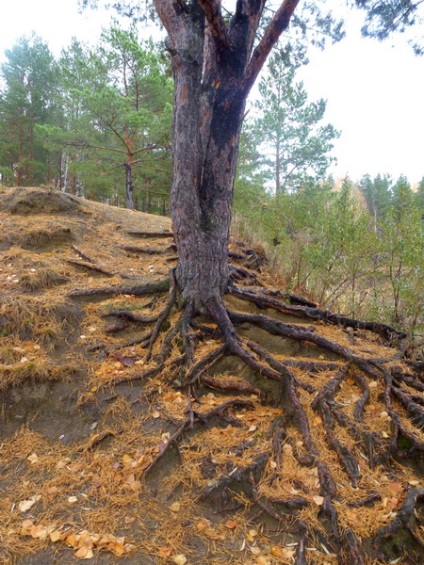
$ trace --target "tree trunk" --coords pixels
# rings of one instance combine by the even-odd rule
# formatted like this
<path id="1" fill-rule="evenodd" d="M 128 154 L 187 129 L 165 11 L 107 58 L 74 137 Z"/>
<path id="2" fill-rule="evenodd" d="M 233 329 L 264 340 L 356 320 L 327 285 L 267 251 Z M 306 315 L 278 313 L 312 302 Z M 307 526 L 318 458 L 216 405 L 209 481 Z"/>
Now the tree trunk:
<path id="1" fill-rule="evenodd" d="M 73 172 L 72 171 L 70 175 L 70 179 L 69 190 L 70 194 L 75 195 L 77 194 L 77 178 L 75 173 Z"/>
<path id="2" fill-rule="evenodd" d="M 186 26 L 174 43 L 172 52 L 175 87 L 173 153 L 173 182 L 170 199 L 171 213 L 179 259 L 176 272 L 176 278 L 183 304 L 190 302 L 196 311 L 204 312 L 211 300 L 220 299 L 227 287 L 229 275 L 228 260 L 228 250 L 233 192 L 238 143 L 243 114 L 245 99 L 234 87 L 236 70 L 224 56 L 219 65 L 215 62 L 213 41 L 204 34 L 204 13 L 198 8 L 198 13 L 190 16 L 195 25 Z M 210 88 L 204 85 L 213 83 L 214 87 Z"/>
<path id="3" fill-rule="evenodd" d="M 22 130 L 19 125 L 18 138 L 18 157 L 17 162 L 18 160 L 17 171 L 17 186 L 20 186 L 19 187 L 23 185 L 23 168 L 22 164 L 23 160 L 23 134 Z"/>
<path id="4" fill-rule="evenodd" d="M 275 171 L 276 191 L 276 195 L 278 195 L 282 192 L 281 181 L 280 183 L 281 169 L 281 165 L 280 144 L 280 137 L 277 133 L 276 150 L 276 162 Z"/>
<path id="5" fill-rule="evenodd" d="M 179 173 L 179 179 L 171 193 L 171 206 L 174 229 L 179 258 L 176 274 L 177 282 L 183 297 L 183 302 L 189 301 L 193 303 L 196 310 L 203 311 L 211 299 L 220 298 L 226 290 L 229 275 L 228 264 L 228 248 L 231 219 L 231 211 L 236 153 L 235 142 L 228 141 L 222 147 L 216 146 L 208 152 L 207 160 L 202 160 L 198 154 L 196 158 L 199 175 L 195 178 L 181 167 Z M 238 140 L 238 132 L 235 132 L 234 140 Z M 183 186 L 191 189 L 182 190 Z M 212 115 L 212 121 L 217 119 Z M 214 145 L 212 138 L 210 145 Z"/>
<path id="6" fill-rule="evenodd" d="M 276 13 L 258 45 L 253 49 L 258 27 L 265 4 L 264 0 L 252 2 L 238 2 L 234 16 L 228 26 L 223 16 L 219 0 L 199 0 L 188 3 L 168 0 L 155 0 L 155 7 L 168 33 L 168 49 L 172 57 L 174 82 L 173 180 L 170 199 L 171 213 L 179 259 L 176 270 L 176 280 L 182 305 L 190 305 L 194 312 L 211 312 L 216 304 L 221 301 L 229 281 L 228 251 L 233 193 L 239 138 L 247 96 L 269 52 L 281 33 L 286 27 L 299 0 L 285 0 Z"/>
<path id="7" fill-rule="evenodd" d="M 125 165 L 125 174 L 126 180 L 125 184 L 126 190 L 126 207 L 130 209 L 134 209 L 134 198 L 132 178 L 132 168 L 131 164 L 127 163 Z"/>

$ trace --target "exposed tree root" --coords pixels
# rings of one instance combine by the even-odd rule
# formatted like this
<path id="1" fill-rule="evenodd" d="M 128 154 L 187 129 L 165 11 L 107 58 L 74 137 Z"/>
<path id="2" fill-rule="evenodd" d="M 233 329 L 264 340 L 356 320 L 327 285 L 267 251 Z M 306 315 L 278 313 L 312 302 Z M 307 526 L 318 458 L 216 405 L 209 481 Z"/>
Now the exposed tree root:
<path id="1" fill-rule="evenodd" d="M 185 420 L 162 448 L 160 452 L 148 467 L 145 473 L 149 473 L 152 469 L 166 453 L 168 449 L 172 446 L 182 437 L 185 430 L 190 428 L 191 430 L 194 424 L 200 423 L 204 424 L 213 418 L 217 417 L 224 418 L 226 413 L 232 408 L 240 407 L 241 408 L 253 408 L 253 403 L 242 399 L 238 399 L 234 400 L 230 400 L 205 413 L 198 413 L 192 410 L 191 409 L 189 418 Z"/>
<path id="2" fill-rule="evenodd" d="M 164 293 L 168 291 L 169 287 L 169 279 L 160 279 L 162 280 L 131 286 L 115 286 L 71 291 L 68 296 L 72 298 L 102 298 L 108 296 L 116 296 L 122 294 L 137 296 L 144 296 L 157 293 Z"/>
<path id="3" fill-rule="evenodd" d="M 320 320 L 328 322 L 335 325 L 357 329 L 367 330 L 376 333 L 388 342 L 398 341 L 406 337 L 406 334 L 398 331 L 391 327 L 380 323 L 362 321 L 332 313 L 328 311 L 308 306 L 297 305 L 293 306 L 282 303 L 282 302 L 270 297 L 265 293 L 254 292 L 250 289 L 240 289 L 231 285 L 228 290 L 230 294 L 252 302 L 261 308 L 271 308 L 281 313 L 308 319 Z"/>
<path id="4" fill-rule="evenodd" d="M 87 443 L 84 447 L 80 448 L 80 452 L 84 452 L 89 451 L 94 449 L 98 446 L 105 440 L 111 437 L 115 437 L 121 434 L 122 430 L 115 431 L 111 430 L 106 430 L 106 431 L 96 434 L 91 437 L 90 438 Z"/>
<path id="5" fill-rule="evenodd" d="M 127 231 L 126 233 L 131 236 L 137 238 L 172 238 L 174 237 L 172 232 L 162 231 L 155 232 L 151 231 L 152 232 L 146 231 L 148 232 L 140 231 Z"/>
<path id="6" fill-rule="evenodd" d="M 146 324 L 152 323 L 157 321 L 158 317 L 156 316 L 143 316 L 132 312 L 128 310 L 112 310 L 102 315 L 103 318 L 114 317 L 126 320 L 137 323 Z"/>
<path id="7" fill-rule="evenodd" d="M 342 520 L 340 507 L 343 497 L 335 467 L 355 490 L 362 482 L 364 465 L 371 470 L 388 462 L 398 453 L 400 440 L 407 444 L 407 453 L 422 453 L 424 449 L 421 430 L 424 426 L 424 384 L 419 373 L 411 374 L 389 359 L 374 358 L 326 337 L 316 329 L 283 322 L 269 315 L 234 312 L 216 298 L 206 305 L 212 326 L 200 322 L 191 303 L 186 304 L 177 321 L 168 323 L 178 307 L 178 291 L 172 270 L 169 279 L 134 287 L 117 287 L 72 292 L 73 297 L 124 293 L 138 295 L 168 291 L 168 298 L 161 312 L 156 316 L 144 317 L 125 310 L 113 310 L 106 315 L 126 322 L 148 324 L 151 329 L 142 337 L 149 366 L 143 373 L 117 379 L 115 383 L 139 380 L 162 374 L 170 381 L 170 366 L 178 370 L 178 381 L 187 392 L 187 411 L 185 420 L 172 420 L 177 429 L 145 472 L 152 470 L 172 445 L 176 445 L 187 433 L 194 434 L 197 428 L 218 420 L 237 426 L 244 425 L 230 414 L 232 410 L 253 408 L 253 402 L 242 397 L 228 400 L 207 412 L 194 409 L 202 388 L 209 388 L 233 395 L 253 395 L 262 402 L 281 408 L 282 417 L 270 425 L 269 433 L 272 438 L 272 451 L 255 456 L 250 464 L 237 466 L 217 477 L 211 460 L 204 468 L 214 479 L 198 498 L 214 498 L 224 510 L 235 493 L 242 493 L 264 512 L 295 534 L 298 540 L 296 562 L 301 565 L 307 564 L 306 540 L 311 536 L 319 537 L 343 565 L 361 565 L 365 563 L 363 539 Z M 228 290 L 231 295 L 247 300 L 269 311 L 344 327 L 368 330 L 393 343 L 405 336 L 385 324 L 363 322 L 321 310 L 294 297 L 295 307 L 260 289 L 241 289 L 231 285 Z M 266 483 L 271 486 L 281 479 L 287 450 L 291 452 L 300 469 L 316 469 L 319 495 L 314 497 L 322 530 L 306 524 L 300 513 L 311 507 L 311 495 L 299 479 L 298 484 L 302 494 L 284 498 L 262 495 L 261 488 L 272 457 L 274 471 L 267 475 Z M 281 358 L 253 340 L 242 338 L 236 331 L 246 326 L 259 328 L 270 335 L 313 345 L 336 357 L 335 361 Z M 375 544 L 383 549 L 386 540 L 405 530 L 420 540 L 415 531 L 419 521 L 414 509 L 424 500 L 424 490 L 400 487 L 406 494 L 395 517 L 379 529 L 374 538 Z M 233 378 L 218 377 L 212 373 L 226 356 L 237 357 L 257 377 L 255 383 Z M 366 421 L 373 405 L 372 387 L 380 390 L 378 400 L 384 408 L 384 418 L 388 423 L 384 431 L 374 431 Z M 344 502 L 351 509 L 371 508 L 383 500 L 380 493 L 368 487 L 361 499 Z M 347 403 L 343 400 L 343 389 L 354 386 L 357 395 Z M 263 380 L 271 381 L 278 394 L 266 394 L 261 387 Z M 332 454 L 331 465 L 324 456 L 326 448 Z M 206 339 L 211 347 L 202 349 Z M 242 453 L 248 445 L 240 447 Z"/>
<path id="8" fill-rule="evenodd" d="M 418 521 L 415 513 L 418 503 L 424 501 L 424 489 L 412 489 L 407 495 L 401 507 L 397 513 L 395 518 L 385 527 L 380 529 L 377 538 L 377 543 L 380 545 L 384 545 L 384 541 L 388 539 L 393 539 L 398 533 L 407 529 L 408 532 L 413 534 L 413 535 L 416 540 L 416 536 L 413 533 L 414 524 Z M 422 540 L 418 543 L 422 544 Z"/>
<path id="9" fill-rule="evenodd" d="M 91 263 L 95 263 L 96 261 L 90 256 L 85 252 L 76 246 L 72 244 L 72 248 L 84 259 Z"/>
<path id="10" fill-rule="evenodd" d="M 358 508 L 371 505 L 381 500 L 381 495 L 378 493 L 372 493 L 364 499 L 354 502 L 349 502 L 347 505 L 353 508 Z"/>
<path id="11" fill-rule="evenodd" d="M 74 260 L 67 260 L 67 264 L 68 263 L 75 266 L 82 267 L 88 270 L 92 270 L 111 277 L 116 276 L 117 273 L 112 272 L 99 265 L 98 262 L 85 252 L 78 247 L 72 244 L 72 247 L 81 257 L 88 262 L 82 262 Z M 120 277 L 129 280 L 130 276 L 126 274 L 119 274 Z"/>
<path id="12" fill-rule="evenodd" d="M 67 260 L 67 264 L 68 263 L 72 265 L 85 268 L 85 269 L 90 270 L 104 274 L 111 277 L 115 276 L 115 273 L 112 272 L 107 270 L 102 267 L 92 263 L 87 263 L 79 261 L 73 260 Z"/>
<path id="13" fill-rule="evenodd" d="M 237 380 L 225 381 L 217 379 L 207 375 L 203 374 L 200 378 L 201 383 L 213 389 L 224 391 L 235 391 L 239 392 L 252 394 L 257 395 L 260 399 L 262 396 L 262 391 L 255 387 L 251 386 L 245 381 Z"/>
<path id="14" fill-rule="evenodd" d="M 161 255 L 167 252 L 171 251 L 175 252 L 176 248 L 175 245 L 170 245 L 164 249 L 165 248 L 153 248 L 143 247 L 128 245 L 120 245 L 119 247 L 124 250 L 129 252 L 150 255 Z"/>
<path id="15" fill-rule="evenodd" d="M 257 276 L 253 271 L 246 269 L 242 267 L 231 265 L 230 269 L 230 273 L 231 281 L 234 282 L 242 281 L 246 284 L 251 284 L 257 286 L 263 286 L 259 280 Z"/>
<path id="16" fill-rule="evenodd" d="M 245 243 L 240 241 L 236 243 L 238 248 L 238 252 L 233 250 L 229 251 L 229 256 L 230 260 L 241 262 L 246 268 L 258 271 L 260 271 L 260 268 L 266 263 L 267 259 L 265 254 L 262 249 L 255 249 L 246 245 Z"/>

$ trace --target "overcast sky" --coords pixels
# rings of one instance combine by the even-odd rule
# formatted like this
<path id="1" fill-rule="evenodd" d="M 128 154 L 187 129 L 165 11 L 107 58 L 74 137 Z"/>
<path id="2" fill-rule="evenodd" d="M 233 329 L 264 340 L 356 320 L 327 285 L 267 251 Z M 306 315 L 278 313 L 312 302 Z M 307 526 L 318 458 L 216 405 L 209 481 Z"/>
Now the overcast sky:
<path id="1" fill-rule="evenodd" d="M 338 44 L 327 48 L 324 52 L 314 52 L 310 54 L 310 64 L 300 72 L 310 99 L 327 98 L 326 120 L 343 132 L 336 142 L 334 153 L 339 162 L 331 171 L 337 176 L 349 175 L 353 180 L 357 180 L 364 174 L 388 173 L 395 178 L 404 173 L 412 183 L 417 183 L 424 175 L 424 57 L 417 58 L 401 37 L 382 43 L 360 37 L 360 16 L 352 13 L 349 17 L 349 32 L 347 38 Z M 0 0 L 0 61 L 4 61 L 4 50 L 12 47 L 21 35 L 30 35 L 33 30 L 49 44 L 51 50 L 57 57 L 62 47 L 68 46 L 73 35 L 84 41 L 96 41 L 102 26 L 107 26 L 110 20 L 110 14 L 88 10 L 82 15 L 78 13 L 77 0 Z"/>

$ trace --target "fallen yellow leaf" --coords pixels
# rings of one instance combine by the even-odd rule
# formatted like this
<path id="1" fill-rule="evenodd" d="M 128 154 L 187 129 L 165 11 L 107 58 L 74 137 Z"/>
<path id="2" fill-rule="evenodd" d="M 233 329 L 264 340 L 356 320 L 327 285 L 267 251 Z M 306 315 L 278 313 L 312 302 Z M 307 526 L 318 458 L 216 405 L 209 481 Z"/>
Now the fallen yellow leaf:
<path id="1" fill-rule="evenodd" d="M 90 534 L 87 530 L 84 530 L 84 531 L 80 533 L 80 536 L 78 542 L 78 546 L 81 547 L 93 548 L 94 544 Z"/>
<path id="2" fill-rule="evenodd" d="M 281 549 L 277 546 L 273 546 L 271 549 L 271 554 L 275 557 L 283 557 L 283 553 Z"/>
<path id="3" fill-rule="evenodd" d="M 74 554 L 76 558 L 81 559 L 89 559 L 93 558 L 93 550 L 90 548 L 84 546 L 80 548 L 79 548 L 77 552 Z"/>
<path id="4" fill-rule="evenodd" d="M 160 548 L 159 547 L 158 553 L 160 557 L 165 558 L 169 557 L 171 555 L 172 551 L 172 550 L 171 546 L 164 546 Z"/>
<path id="5" fill-rule="evenodd" d="M 184 565 L 187 563 L 187 559 L 183 554 L 179 554 L 172 557 L 173 562 L 177 565 Z"/>
<path id="6" fill-rule="evenodd" d="M 22 513 L 27 512 L 36 502 L 40 500 L 41 496 L 39 495 L 35 495 L 29 499 L 21 501 L 18 505 L 18 510 Z"/>
<path id="7" fill-rule="evenodd" d="M 31 535 L 30 533 L 34 525 L 32 521 L 28 519 L 27 519 L 23 521 L 21 525 L 21 535 Z"/>
<path id="8" fill-rule="evenodd" d="M 105 546 L 114 541 L 113 537 L 108 535 L 103 535 L 99 540 L 97 543 L 97 546 L 100 547 Z"/>
<path id="9" fill-rule="evenodd" d="M 393 494 L 395 494 L 403 492 L 404 488 L 402 484 L 403 483 L 396 482 L 392 482 L 394 483 L 390 483 L 387 487 L 389 491 Z"/>
<path id="10" fill-rule="evenodd" d="M 128 455 L 129 454 L 124 454 L 122 458 L 122 462 L 126 465 L 131 465 L 133 462 L 133 458 Z"/>
<path id="11" fill-rule="evenodd" d="M 53 494 L 57 494 L 58 493 L 60 489 L 56 486 L 51 486 L 53 487 L 49 487 L 46 492 L 51 495 Z"/>
<path id="12" fill-rule="evenodd" d="M 49 536 L 51 541 L 52 542 L 54 543 L 62 539 L 63 539 L 64 533 L 59 530 L 55 530 L 55 531 L 50 532 Z"/>
<path id="13" fill-rule="evenodd" d="M 108 546 L 113 554 L 116 556 L 120 557 L 121 556 L 125 553 L 125 549 L 124 544 L 118 542 L 114 544 L 110 544 L 110 546 Z"/>
<path id="14" fill-rule="evenodd" d="M 346 513 L 346 517 L 351 521 L 356 521 L 357 519 L 357 513 L 355 511 L 351 510 L 347 510 Z"/>
<path id="15" fill-rule="evenodd" d="M 77 538 L 75 534 L 70 534 L 65 538 L 65 542 L 68 546 L 72 547 L 76 547 L 77 545 Z"/>
<path id="16" fill-rule="evenodd" d="M 392 497 L 389 501 L 389 506 L 393 508 L 397 506 L 400 503 L 399 498 L 395 497 Z"/>
<path id="17" fill-rule="evenodd" d="M 58 469 L 62 469 L 66 467 L 67 465 L 71 460 L 70 458 L 66 458 L 66 459 L 58 461 L 57 465 L 56 463 L 56 468 Z"/>
<path id="18" fill-rule="evenodd" d="M 47 529 L 44 525 L 40 524 L 41 525 L 34 526 L 31 531 L 31 536 L 35 539 L 39 539 L 43 541 L 47 538 L 48 534 L 48 530 Z"/>

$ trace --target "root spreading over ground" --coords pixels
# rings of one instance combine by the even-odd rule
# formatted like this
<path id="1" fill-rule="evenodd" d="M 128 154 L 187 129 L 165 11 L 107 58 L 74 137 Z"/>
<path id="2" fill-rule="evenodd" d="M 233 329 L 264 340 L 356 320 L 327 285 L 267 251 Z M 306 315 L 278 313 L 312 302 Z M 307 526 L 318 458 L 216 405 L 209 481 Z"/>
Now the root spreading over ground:
<path id="1" fill-rule="evenodd" d="M 0 563 L 72 563 L 79 559 L 92 559 L 99 563 L 254 564 L 327 564 L 420 563 L 424 562 L 423 467 L 424 383 L 422 362 L 408 358 L 401 333 L 384 324 L 363 322 L 323 310 L 311 302 L 277 289 L 261 257 L 242 243 L 231 242 L 232 279 L 223 303 L 210 303 L 208 315 L 195 317 L 190 307 L 180 312 L 174 276 L 176 257 L 169 220 L 92 203 L 40 189 L 14 189 L 0 194 L 0 219 L 2 223 L 0 329 L 1 444 Z"/>

